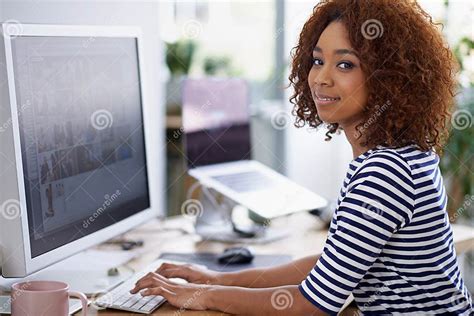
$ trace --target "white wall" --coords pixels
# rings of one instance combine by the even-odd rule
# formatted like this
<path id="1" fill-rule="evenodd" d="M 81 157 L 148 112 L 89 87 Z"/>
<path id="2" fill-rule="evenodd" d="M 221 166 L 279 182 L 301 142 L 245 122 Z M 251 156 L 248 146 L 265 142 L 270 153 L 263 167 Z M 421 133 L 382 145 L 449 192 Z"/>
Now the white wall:
<path id="1" fill-rule="evenodd" d="M 316 131 L 309 131 L 307 127 L 299 129 L 292 127 L 286 130 L 286 144 L 287 148 L 286 153 L 287 168 L 286 169 L 288 177 L 326 198 L 332 200 L 336 200 L 343 182 L 348 166 L 352 158 L 352 150 L 343 133 L 333 136 L 332 140 L 328 142 L 324 141 L 326 131 L 323 129 Z"/>
<path id="2" fill-rule="evenodd" d="M 158 3 L 147 1 L 90 1 L 84 0 L 79 2 L 63 1 L 0 0 L 0 21 L 12 20 L 22 23 L 92 25 L 117 25 L 124 26 L 131 25 L 141 27 L 143 34 L 144 62 L 146 66 L 143 72 L 144 78 L 144 89 L 146 93 L 144 101 L 148 103 L 150 109 L 151 117 L 145 117 L 145 123 L 149 123 L 148 126 L 153 128 L 149 134 L 151 140 L 148 146 L 151 158 L 148 162 L 152 203 L 161 214 L 165 214 L 164 169 L 165 160 L 164 145 L 164 122 L 165 106 L 163 89 L 161 88 L 167 74 L 164 63 L 164 58 L 158 34 L 159 17 Z"/>

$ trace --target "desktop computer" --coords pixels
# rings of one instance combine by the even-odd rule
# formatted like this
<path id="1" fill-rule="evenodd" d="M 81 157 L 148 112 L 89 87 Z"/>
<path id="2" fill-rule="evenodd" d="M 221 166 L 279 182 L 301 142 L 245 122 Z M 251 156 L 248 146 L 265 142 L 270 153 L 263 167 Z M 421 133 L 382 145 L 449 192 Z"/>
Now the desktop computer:
<path id="1" fill-rule="evenodd" d="M 55 263 L 120 234 L 160 214 L 162 189 L 156 179 L 162 177 L 163 172 L 155 159 L 164 157 L 161 144 L 150 140 L 150 134 L 159 132 L 156 124 L 151 131 L 154 111 L 147 101 L 140 29 L 131 27 L 35 25 L 21 24 L 21 32 L 11 33 L 8 24 L 1 24 L 0 60 L 0 171 L 2 182 L 0 192 L 0 218 L 1 272 L 0 285 L 6 289 L 18 278 L 26 278 Z M 74 278 L 88 279 L 87 273 L 69 278 L 74 282 Z"/>

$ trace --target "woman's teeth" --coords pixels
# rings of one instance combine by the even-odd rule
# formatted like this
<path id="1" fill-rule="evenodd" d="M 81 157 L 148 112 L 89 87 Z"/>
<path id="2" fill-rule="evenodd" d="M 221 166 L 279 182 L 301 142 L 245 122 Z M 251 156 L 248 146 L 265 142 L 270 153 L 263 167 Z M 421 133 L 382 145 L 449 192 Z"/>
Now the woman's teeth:
<path id="1" fill-rule="evenodd" d="M 340 99 L 338 98 L 329 98 L 321 97 L 317 97 L 317 99 L 324 101 L 335 101 Z"/>

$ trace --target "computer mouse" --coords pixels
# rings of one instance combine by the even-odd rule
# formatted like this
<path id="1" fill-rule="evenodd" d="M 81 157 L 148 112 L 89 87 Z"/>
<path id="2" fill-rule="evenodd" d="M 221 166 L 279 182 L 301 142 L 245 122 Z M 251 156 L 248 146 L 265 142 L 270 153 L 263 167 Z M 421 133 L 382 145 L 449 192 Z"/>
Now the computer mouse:
<path id="1" fill-rule="evenodd" d="M 243 247 L 232 247 L 224 250 L 224 252 L 218 256 L 218 262 L 222 264 L 242 264 L 249 263 L 254 259 L 254 255 L 252 251 L 250 249 Z"/>

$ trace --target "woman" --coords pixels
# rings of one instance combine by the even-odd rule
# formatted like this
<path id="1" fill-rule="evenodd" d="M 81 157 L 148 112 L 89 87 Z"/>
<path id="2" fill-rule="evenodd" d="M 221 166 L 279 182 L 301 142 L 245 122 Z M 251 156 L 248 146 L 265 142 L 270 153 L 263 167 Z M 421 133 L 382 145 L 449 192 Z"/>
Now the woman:
<path id="1" fill-rule="evenodd" d="M 143 295 L 157 294 L 163 296 L 174 306 L 200 310 L 209 309 L 244 315 L 314 315 L 337 314 L 351 292 L 364 315 L 396 314 L 401 315 L 469 315 L 473 313 L 471 297 L 460 274 L 446 209 L 446 195 L 438 165 L 439 159 L 446 137 L 455 88 L 454 65 L 452 55 L 429 16 L 414 2 L 385 0 L 359 1 L 333 0 L 319 3 L 304 26 L 295 52 L 290 77 L 295 93 L 290 100 L 295 106 L 298 126 L 309 125 L 316 128 L 325 123 L 328 128 L 327 136 L 342 130 L 352 147 L 353 158 L 342 186 L 323 252 L 320 256 L 307 257 L 282 266 L 266 269 L 254 269 L 233 273 L 218 273 L 188 265 L 180 266 L 165 264 L 139 281 L 132 292 L 143 291 Z M 189 280 L 189 284 L 179 285 L 169 281 L 172 276 Z M 276 302 L 279 295 L 290 300 L 283 310 Z"/>

